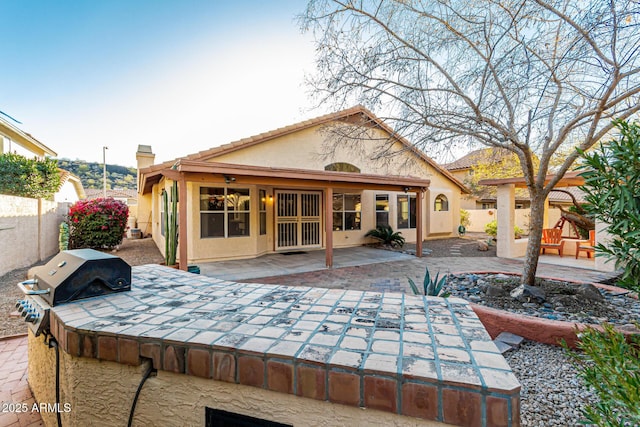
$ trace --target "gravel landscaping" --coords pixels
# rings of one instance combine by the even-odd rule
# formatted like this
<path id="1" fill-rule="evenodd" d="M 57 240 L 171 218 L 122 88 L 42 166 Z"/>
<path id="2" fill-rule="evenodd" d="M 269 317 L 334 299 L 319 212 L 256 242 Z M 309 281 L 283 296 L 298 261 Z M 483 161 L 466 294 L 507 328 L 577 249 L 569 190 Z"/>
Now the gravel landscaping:
<path id="1" fill-rule="evenodd" d="M 562 348 L 526 341 L 517 350 L 508 352 L 504 356 L 522 386 L 521 391 L 521 425 L 533 427 L 562 426 L 579 426 L 582 418 L 582 411 L 588 402 L 593 402 L 593 395 L 578 375 L 575 367 L 571 362 Z"/>

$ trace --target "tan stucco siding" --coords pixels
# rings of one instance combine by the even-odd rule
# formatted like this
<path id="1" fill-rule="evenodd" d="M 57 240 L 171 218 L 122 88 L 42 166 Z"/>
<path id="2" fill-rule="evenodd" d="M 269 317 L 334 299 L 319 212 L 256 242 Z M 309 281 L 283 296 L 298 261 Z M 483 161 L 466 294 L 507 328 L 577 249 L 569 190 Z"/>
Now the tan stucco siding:
<path id="1" fill-rule="evenodd" d="M 396 154 L 373 160 L 379 150 L 386 145 L 385 140 L 387 135 L 381 131 L 376 131 L 371 140 L 362 140 L 352 143 L 340 142 L 334 143 L 320 127 L 314 127 L 291 134 L 210 159 L 217 162 L 274 167 L 283 167 L 303 169 L 324 170 L 326 165 L 336 162 L 346 162 L 352 164 L 360 169 L 362 173 L 378 174 L 409 175 L 425 178 L 430 178 L 415 156 L 403 150 L 403 146 L 399 143 L 395 143 L 389 151 Z"/>
<path id="2" fill-rule="evenodd" d="M 387 136 L 382 130 L 375 130 L 371 140 L 363 140 L 356 143 L 334 143 L 327 140 L 327 134 L 319 127 L 315 127 L 210 159 L 217 162 L 275 167 L 286 167 L 317 170 L 324 170 L 326 165 L 335 162 L 344 162 L 352 164 L 360 169 L 362 173 L 397 175 L 409 175 L 431 180 L 430 187 L 446 194 L 450 202 L 450 213 L 440 213 L 437 218 L 430 218 L 433 211 L 433 202 L 427 194 L 424 198 L 424 219 L 423 223 L 424 237 L 428 238 L 433 233 L 438 237 L 454 236 L 460 221 L 460 200 L 462 196 L 461 189 L 442 173 L 407 150 L 405 146 L 397 142 L 388 150 L 389 156 L 376 160 L 372 160 L 386 144 L 383 139 Z M 370 222 L 368 213 L 363 218 L 363 231 L 359 237 L 352 232 L 338 232 L 334 234 L 334 246 L 338 247 L 364 243 L 362 236 L 369 229 L 375 227 L 375 223 Z M 371 210 L 374 205 L 373 196 L 365 196 L 363 192 L 363 210 Z M 407 230 L 402 233 L 408 241 L 415 241 L 415 230 Z M 436 220 L 436 224 L 429 223 L 432 219 Z"/>

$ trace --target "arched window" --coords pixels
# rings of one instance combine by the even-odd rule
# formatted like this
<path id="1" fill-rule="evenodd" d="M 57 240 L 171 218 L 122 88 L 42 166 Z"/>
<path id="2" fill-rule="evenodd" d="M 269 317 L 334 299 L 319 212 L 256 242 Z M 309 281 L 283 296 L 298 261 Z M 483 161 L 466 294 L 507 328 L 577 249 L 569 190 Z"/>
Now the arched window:
<path id="1" fill-rule="evenodd" d="M 341 162 L 336 162 L 325 166 L 325 171 L 331 171 L 346 172 L 359 173 L 361 172 L 359 168 L 349 163 Z"/>
<path id="2" fill-rule="evenodd" d="M 447 211 L 449 210 L 448 201 L 447 197 L 445 195 L 441 194 L 436 197 L 434 204 L 434 211 Z"/>

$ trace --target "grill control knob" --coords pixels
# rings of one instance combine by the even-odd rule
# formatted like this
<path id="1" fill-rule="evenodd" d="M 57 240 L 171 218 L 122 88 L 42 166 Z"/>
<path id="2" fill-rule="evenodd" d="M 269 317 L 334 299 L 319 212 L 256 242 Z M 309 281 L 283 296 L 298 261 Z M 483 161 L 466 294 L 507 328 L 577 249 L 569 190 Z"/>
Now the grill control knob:
<path id="1" fill-rule="evenodd" d="M 36 313 L 30 314 L 26 316 L 25 321 L 27 322 L 34 323 L 34 325 L 37 321 L 39 317 L 39 315 L 36 311 Z"/>
<path id="2" fill-rule="evenodd" d="M 24 310 L 24 304 L 27 302 L 23 300 L 18 300 L 15 306 L 18 311 L 18 312 L 22 312 L 23 308 Z"/>

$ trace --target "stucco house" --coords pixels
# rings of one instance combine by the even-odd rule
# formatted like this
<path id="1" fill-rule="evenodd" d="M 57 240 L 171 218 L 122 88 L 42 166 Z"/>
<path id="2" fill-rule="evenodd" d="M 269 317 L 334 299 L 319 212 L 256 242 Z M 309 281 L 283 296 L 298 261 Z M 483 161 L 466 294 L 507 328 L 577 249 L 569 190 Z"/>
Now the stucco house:
<path id="1" fill-rule="evenodd" d="M 380 224 L 388 224 L 421 249 L 423 239 L 456 236 L 460 218 L 460 198 L 469 191 L 462 183 L 362 106 L 352 108 L 312 119 L 156 165 L 150 146 L 140 146 L 137 155 L 139 172 L 138 227 L 151 233 L 160 250 L 164 250 L 161 194 L 176 180 L 179 185 L 179 258 L 194 262 L 255 257 L 266 253 L 326 249 L 328 266 L 332 266 L 332 249 L 360 245 L 373 241 L 365 237 L 366 232 Z M 140 223 L 143 218 L 150 218 L 150 223 Z"/>
<path id="2" fill-rule="evenodd" d="M 25 132 L 9 121 L 5 119 L 0 114 L 0 153 L 14 153 L 22 155 L 26 157 L 30 157 L 34 156 L 39 159 L 43 159 L 47 156 L 56 157 L 56 152 L 39 141 L 27 132 Z"/>
<path id="3" fill-rule="evenodd" d="M 61 203 L 73 203 L 86 198 L 85 190 L 79 177 L 66 170 L 59 169 L 61 180 L 60 186 L 54 197 L 54 201 Z"/>
<path id="4" fill-rule="evenodd" d="M 0 257 L 0 274 L 38 262 L 54 254 L 59 250 L 58 241 L 59 226 L 68 210 L 69 204 L 84 197 L 84 190 L 78 177 L 66 171 L 58 169 L 61 177 L 60 185 L 52 200 L 36 199 L 0 194 L 0 237 L 6 247 L 11 248 L 11 256 Z M 56 152 L 26 132 L 16 126 L 13 121 L 7 120 L 0 113 L 0 154 L 13 153 L 29 158 L 44 159 L 49 156 L 57 156 Z"/>
<path id="5" fill-rule="evenodd" d="M 10 121 L 5 119 L 0 114 L 0 154 L 5 153 L 14 153 L 29 158 L 35 158 L 39 160 L 43 160 L 47 157 L 56 157 L 57 153 L 28 133 L 19 128 Z M 61 203 L 73 203 L 85 197 L 84 189 L 79 178 L 67 171 L 59 169 L 61 180 L 60 186 L 54 196 L 54 201 Z"/>

